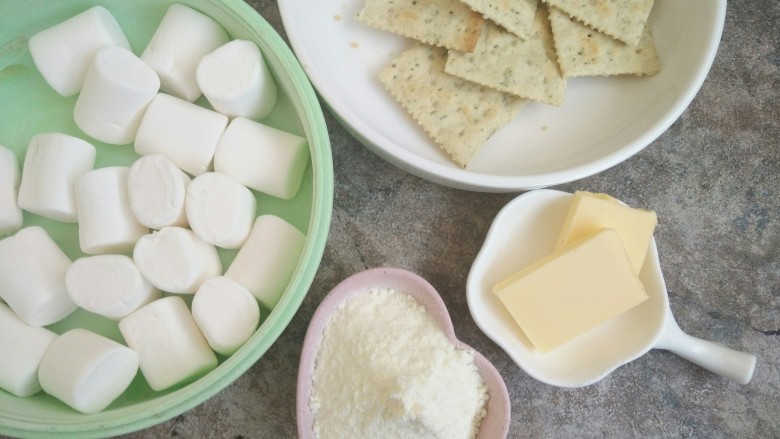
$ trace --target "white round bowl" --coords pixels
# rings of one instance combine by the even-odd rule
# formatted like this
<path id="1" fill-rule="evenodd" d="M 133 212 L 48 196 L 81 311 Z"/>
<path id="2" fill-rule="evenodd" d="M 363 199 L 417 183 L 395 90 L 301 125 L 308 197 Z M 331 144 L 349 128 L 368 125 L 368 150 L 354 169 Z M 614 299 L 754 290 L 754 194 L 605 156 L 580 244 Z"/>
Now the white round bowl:
<path id="1" fill-rule="evenodd" d="M 631 157 L 660 136 L 685 110 L 703 83 L 715 56 L 725 20 L 726 0 L 699 2 L 656 0 L 648 23 L 655 40 L 662 68 L 658 74 L 646 77 L 590 77 L 569 79 L 564 105 L 560 107 L 534 103 L 527 105 L 511 123 L 496 133 L 464 170 L 452 162 L 385 90 L 377 78 L 377 73 L 415 41 L 369 27 L 353 18 L 364 4 L 364 0 L 288 0 L 279 4 L 285 29 L 295 52 L 316 89 L 331 111 L 352 134 L 373 152 L 402 169 L 434 182 L 461 189 L 490 192 L 506 192 L 545 187 L 581 179 L 605 170 Z"/>

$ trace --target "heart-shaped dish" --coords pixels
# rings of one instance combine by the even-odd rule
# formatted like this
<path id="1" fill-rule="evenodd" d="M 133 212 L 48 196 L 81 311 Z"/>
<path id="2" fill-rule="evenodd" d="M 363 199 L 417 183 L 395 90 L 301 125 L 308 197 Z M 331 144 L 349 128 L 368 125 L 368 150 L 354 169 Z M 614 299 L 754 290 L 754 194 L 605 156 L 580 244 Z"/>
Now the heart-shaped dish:
<path id="1" fill-rule="evenodd" d="M 316 359 L 324 331 L 330 321 L 331 317 L 341 304 L 353 297 L 373 289 L 390 289 L 410 295 L 425 307 L 427 311 L 457 348 L 473 351 L 475 363 L 487 386 L 489 396 L 486 415 L 481 422 L 477 437 L 481 439 L 507 437 L 511 413 L 511 407 L 506 386 L 500 374 L 490 362 L 477 351 L 456 338 L 452 322 L 446 306 L 435 288 L 423 278 L 406 270 L 395 268 L 374 268 L 352 275 L 333 288 L 318 307 L 308 327 L 302 350 L 298 374 L 296 410 L 298 434 L 301 439 L 314 438 L 314 421 L 309 404 Z"/>

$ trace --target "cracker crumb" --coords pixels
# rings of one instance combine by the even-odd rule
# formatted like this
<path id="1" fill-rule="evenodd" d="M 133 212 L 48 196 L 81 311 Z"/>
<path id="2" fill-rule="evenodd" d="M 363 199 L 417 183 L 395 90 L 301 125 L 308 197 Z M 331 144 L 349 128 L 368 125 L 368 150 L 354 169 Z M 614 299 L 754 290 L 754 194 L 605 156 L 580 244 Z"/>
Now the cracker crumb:
<path id="1" fill-rule="evenodd" d="M 342 17 L 339 15 L 334 15 L 333 20 L 339 22 L 337 21 L 341 21 Z"/>
<path id="2" fill-rule="evenodd" d="M 351 42 L 350 45 L 350 47 L 354 48 L 358 48 L 359 46 L 360 45 L 356 42 Z"/>

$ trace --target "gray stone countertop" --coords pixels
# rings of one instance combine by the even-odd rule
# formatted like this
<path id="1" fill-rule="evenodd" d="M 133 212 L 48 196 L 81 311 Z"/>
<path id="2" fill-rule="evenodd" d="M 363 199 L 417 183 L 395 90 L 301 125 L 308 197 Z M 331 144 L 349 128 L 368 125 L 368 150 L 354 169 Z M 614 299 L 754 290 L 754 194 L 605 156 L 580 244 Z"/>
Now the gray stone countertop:
<path id="1" fill-rule="evenodd" d="M 355 272 L 379 266 L 403 267 L 422 276 L 437 288 L 449 309 L 459 338 L 482 352 L 501 372 L 511 395 L 512 415 L 509 438 L 629 437 L 780 438 L 780 139 L 780 4 L 772 0 L 730 2 L 718 55 L 703 86 L 689 107 L 670 129 L 636 156 L 597 175 L 555 188 L 567 191 L 582 189 L 610 194 L 631 204 L 656 210 L 659 216 L 656 238 L 674 315 L 685 332 L 754 354 L 758 361 L 751 383 L 739 385 L 664 351 L 655 350 L 618 369 L 596 384 L 582 388 L 557 388 L 535 380 L 520 370 L 506 354 L 477 328 L 468 310 L 465 295 L 466 276 L 496 213 L 518 194 L 488 194 L 452 189 L 412 176 L 379 158 L 360 144 L 326 111 L 335 168 L 335 190 L 332 223 L 322 262 L 307 297 L 287 329 L 265 355 L 239 379 L 203 404 L 166 422 L 126 437 L 295 438 L 295 407 L 296 374 L 305 331 L 317 305 L 334 285 Z M 269 0 L 248 2 L 284 36 L 277 3 Z"/>

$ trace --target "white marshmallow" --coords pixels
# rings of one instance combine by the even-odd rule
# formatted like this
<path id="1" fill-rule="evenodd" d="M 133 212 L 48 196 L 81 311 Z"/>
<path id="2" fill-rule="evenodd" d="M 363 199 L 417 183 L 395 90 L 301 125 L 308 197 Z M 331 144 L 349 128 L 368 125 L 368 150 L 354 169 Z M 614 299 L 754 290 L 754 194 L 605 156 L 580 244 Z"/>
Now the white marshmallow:
<path id="1" fill-rule="evenodd" d="M 100 412 L 124 392 L 137 374 L 139 361 L 138 354 L 129 348 L 106 337 L 84 329 L 76 328 L 63 333 L 51 344 L 44 354 L 40 364 L 38 375 L 42 387 L 45 392 L 57 398 L 76 410 L 88 414 Z"/>
<path id="2" fill-rule="evenodd" d="M 254 42 L 246 40 L 233 40 L 221 46 L 201 59 L 197 67 L 196 76 L 197 82 L 204 95 L 215 110 L 232 117 L 240 116 L 259 120 L 265 118 L 274 108 L 277 98 L 277 87 L 258 47 Z"/>
<path id="3" fill-rule="evenodd" d="M 22 229 L 12 236 L 0 241 L 0 296 L 26 324 L 33 326 L 45 326 L 63 319 L 77 308 L 68 295 L 65 283 L 65 274 L 71 264 L 70 259 L 57 245 L 43 228 L 36 225 Z"/>
<path id="4" fill-rule="evenodd" d="M 196 379 L 216 367 L 217 359 L 198 327 L 183 299 L 177 296 L 169 296 L 146 305 L 123 319 L 119 323 L 119 328 L 128 345 L 139 354 L 140 368 L 146 380 L 152 389 L 157 391 L 165 389 L 179 383 Z"/>
<path id="5" fill-rule="evenodd" d="M 192 313 L 194 318 L 209 344 L 213 350 L 223 355 L 231 355 L 241 347 L 251 336 L 257 327 L 260 316 L 260 310 L 256 299 L 244 286 L 226 277 L 221 276 L 210 279 L 201 285 L 194 297 L 192 303 Z"/>
<path id="6" fill-rule="evenodd" d="M 161 295 L 159 290 L 153 286 L 143 277 L 131 258 L 123 255 L 98 255 L 80 258 L 74 261 L 66 273 L 66 286 L 69 294 L 74 303 L 86 310 L 114 320 L 118 320 L 146 304 L 158 299 Z"/>
<path id="7" fill-rule="evenodd" d="M 11 150 L 0 145 L 0 235 L 15 231 L 22 227 L 23 223 L 23 215 L 22 210 L 17 204 L 17 197 L 20 181 L 20 172 L 16 154 Z"/>
<path id="8" fill-rule="evenodd" d="M 291 279 L 295 270 L 305 243 L 305 235 L 283 219 L 274 215 L 261 215 L 256 220 L 248 238 L 227 270 L 225 276 L 245 286 L 265 307 L 272 309 L 278 302 Z"/>
<path id="9" fill-rule="evenodd" d="M 59 133 L 45 133 L 33 136 L 29 143 L 25 158 L 18 198 L 19 207 L 30 212 L 52 219 L 64 222 L 78 222 L 77 207 L 75 196 L 75 183 L 84 174 L 93 168 L 96 155 L 95 147 L 82 139 Z"/>
<path id="10" fill-rule="evenodd" d="M 219 142 L 214 159 L 214 167 L 216 171 L 229 175 L 248 187 L 267 194 L 284 199 L 291 199 L 299 190 L 309 157 L 306 139 L 262 124 L 246 118 L 235 118 L 228 126 Z"/>
<path id="11" fill-rule="evenodd" d="M 159 289 L 171 293 L 194 294 L 205 280 L 222 274 L 222 268 L 219 256 L 214 246 L 201 240 L 191 230 L 177 227 L 166 227 L 158 231 L 145 236 L 138 240 L 133 253 L 133 259 L 143 276 Z"/>
<path id="12" fill-rule="evenodd" d="M 140 57 L 159 74 L 161 81 L 161 90 L 191 102 L 195 101 L 201 94 L 196 79 L 196 67 L 202 57 L 228 41 L 229 37 L 218 23 L 209 17 L 189 7 L 179 4 L 172 4 L 167 11 L 149 43 Z"/>
<path id="13" fill-rule="evenodd" d="M 166 94 L 160 93 L 151 102 L 142 120 L 136 136 L 135 150 L 139 155 L 162 154 L 169 158 L 180 169 L 193 175 L 199 175 L 207 171 L 211 164 L 217 144 L 228 123 L 227 116 Z"/>
<path id="14" fill-rule="evenodd" d="M 188 227 L 185 208 L 186 190 L 191 180 L 189 176 L 163 155 L 157 154 L 151 154 L 137 159 L 130 168 L 128 179 L 128 193 L 131 209 L 137 220 L 147 227 L 154 229 L 170 226 Z"/>
<path id="15" fill-rule="evenodd" d="M 186 205 L 187 218 L 193 231 L 198 237 L 207 242 L 223 248 L 234 249 L 240 247 L 248 236 L 256 214 L 256 200 L 251 191 L 230 177 L 216 172 L 209 172 L 196 177 L 187 188 Z"/>
<path id="16" fill-rule="evenodd" d="M 110 144 L 121 145 L 133 142 L 143 115 L 148 105 L 158 92 L 160 87 L 160 82 L 156 73 L 128 49 L 116 46 L 107 46 L 97 52 L 87 72 L 82 89 L 74 108 L 74 121 L 83 132 L 100 141 Z"/>
<path id="17" fill-rule="evenodd" d="M 20 397 L 30 396 L 40 391 L 41 387 L 38 378 L 38 368 L 44 352 L 57 336 L 54 332 L 42 327 L 35 327 L 28 325 L 23 321 L 6 305 L 0 302 L 0 349 L 3 359 L 0 363 L 0 388 Z"/>
<path id="18" fill-rule="evenodd" d="M 79 239 L 81 250 L 88 254 L 123 253 L 131 251 L 139 238 L 148 233 L 148 229 L 137 222 L 130 208 L 127 190 L 127 178 L 130 168 L 117 166 L 97 169 L 84 174 L 76 183 L 77 204 L 80 213 L 79 218 Z"/>
<path id="19" fill-rule="evenodd" d="M 130 49 L 130 45 L 120 26 L 108 10 L 101 6 L 96 6 L 34 35 L 29 40 L 29 49 L 36 66 L 49 85 L 62 96 L 72 96 L 80 91 L 89 65 L 98 50 L 107 46 L 118 46 Z"/>

